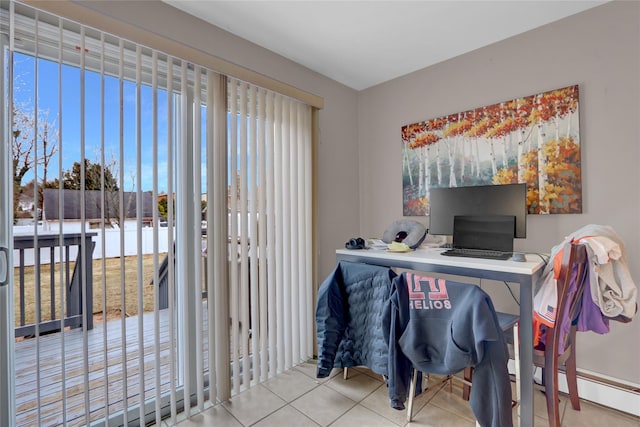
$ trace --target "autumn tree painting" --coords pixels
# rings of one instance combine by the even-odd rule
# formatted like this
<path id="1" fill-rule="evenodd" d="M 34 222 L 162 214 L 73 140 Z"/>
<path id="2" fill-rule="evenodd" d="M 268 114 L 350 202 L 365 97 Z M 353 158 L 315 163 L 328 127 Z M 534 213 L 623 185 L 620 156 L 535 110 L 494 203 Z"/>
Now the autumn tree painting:
<path id="1" fill-rule="evenodd" d="M 582 213 L 581 162 L 580 158 L 578 84 L 563 88 L 408 125 L 402 127 L 403 189 L 404 216 L 427 215 L 429 206 L 429 192 L 430 188 L 527 183 L 527 206 L 529 214 Z"/>

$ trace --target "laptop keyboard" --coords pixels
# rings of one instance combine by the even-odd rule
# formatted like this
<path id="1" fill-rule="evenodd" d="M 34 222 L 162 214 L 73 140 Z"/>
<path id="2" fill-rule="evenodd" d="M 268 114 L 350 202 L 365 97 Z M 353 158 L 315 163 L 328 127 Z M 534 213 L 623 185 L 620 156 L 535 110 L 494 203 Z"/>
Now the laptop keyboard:
<path id="1" fill-rule="evenodd" d="M 442 252 L 442 255 L 448 256 L 467 257 L 487 259 L 500 260 L 506 260 L 512 257 L 512 252 L 505 252 L 492 250 L 474 249 L 457 248 L 453 248 L 446 251 Z"/>

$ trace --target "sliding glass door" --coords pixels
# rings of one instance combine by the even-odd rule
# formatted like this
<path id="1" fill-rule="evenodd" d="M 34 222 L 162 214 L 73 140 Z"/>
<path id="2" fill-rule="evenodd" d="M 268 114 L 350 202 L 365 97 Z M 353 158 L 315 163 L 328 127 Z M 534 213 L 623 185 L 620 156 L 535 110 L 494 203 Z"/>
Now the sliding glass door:
<path id="1" fill-rule="evenodd" d="M 3 54 L 3 104 L 0 125 L 4 141 L 0 153 L 0 425 L 134 425 L 176 421 L 177 412 L 204 409 L 206 402 L 217 404 L 312 357 L 311 108 L 301 102 L 122 38 L 9 0 L 0 4 Z"/>

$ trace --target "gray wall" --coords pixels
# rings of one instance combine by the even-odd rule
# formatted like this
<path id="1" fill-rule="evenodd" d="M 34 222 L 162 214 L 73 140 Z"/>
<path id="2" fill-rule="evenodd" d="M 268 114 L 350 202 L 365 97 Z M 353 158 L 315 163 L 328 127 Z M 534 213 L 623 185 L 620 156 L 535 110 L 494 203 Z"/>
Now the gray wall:
<path id="1" fill-rule="evenodd" d="M 588 223 L 610 224 L 625 238 L 632 274 L 638 284 L 640 277 L 640 178 L 637 166 L 640 162 L 638 126 L 640 119 L 640 2 L 613 2 L 358 93 L 279 56 L 158 2 L 123 2 L 89 2 L 91 7 L 122 20 L 175 39 L 227 60 L 323 97 L 326 105 L 320 113 L 320 139 L 318 149 L 318 281 L 322 280 L 334 266 L 336 248 L 354 235 L 379 236 L 391 221 L 402 216 L 400 128 L 405 124 L 574 84 L 580 84 L 581 133 L 583 188 L 583 213 L 574 215 L 528 216 L 528 239 L 516 241 L 518 250 L 547 252 L 567 234 Z M 612 323 L 611 332 L 603 336 L 587 333 L 579 335 L 578 368 L 640 384 L 640 320 L 628 324 Z M 515 309 L 501 284 L 481 283 L 496 298 L 497 306 Z"/>
<path id="2" fill-rule="evenodd" d="M 400 129 L 402 125 L 579 83 L 580 95 L 580 133 L 583 187 L 583 214 L 528 216 L 528 239 L 516 239 L 516 250 L 547 252 L 568 233 L 590 223 L 611 225 L 625 240 L 630 268 L 636 284 L 640 284 L 640 141 L 638 127 L 640 115 L 640 2 L 613 2 L 363 91 L 359 94 L 358 135 L 360 159 L 360 234 L 368 236 L 379 235 L 391 221 L 402 216 Z M 611 333 L 600 336 L 591 332 L 579 334 L 578 368 L 640 384 L 640 319 L 629 324 L 611 323 Z M 503 284 L 482 282 L 483 286 L 501 306 L 516 309 Z M 427 218 L 417 218 L 427 224 Z"/>

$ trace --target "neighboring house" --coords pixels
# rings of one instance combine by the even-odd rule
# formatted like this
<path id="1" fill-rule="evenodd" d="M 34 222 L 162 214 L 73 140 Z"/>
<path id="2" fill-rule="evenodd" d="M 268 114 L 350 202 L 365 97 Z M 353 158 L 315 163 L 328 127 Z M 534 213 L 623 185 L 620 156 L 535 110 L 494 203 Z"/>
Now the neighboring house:
<path id="1" fill-rule="evenodd" d="M 60 222 L 60 200 L 63 207 L 62 217 L 63 221 L 80 221 L 84 209 L 84 218 L 89 223 L 91 228 L 98 228 L 101 222 L 103 207 L 104 205 L 104 216 L 107 228 L 119 226 L 121 206 L 118 192 L 106 193 L 103 204 L 101 198 L 101 192 L 97 190 L 86 190 L 84 196 L 84 205 L 82 198 L 82 192 L 78 190 L 62 190 L 62 197 L 59 197 L 59 189 L 44 189 L 44 217 L 48 223 Z M 154 200 L 151 192 L 143 192 L 141 211 L 143 224 L 147 226 L 153 226 L 153 208 Z M 124 197 L 125 221 L 137 220 L 138 213 L 137 202 L 137 194 L 133 192 L 124 192 Z"/>

